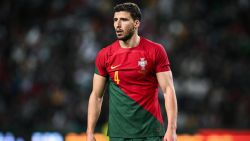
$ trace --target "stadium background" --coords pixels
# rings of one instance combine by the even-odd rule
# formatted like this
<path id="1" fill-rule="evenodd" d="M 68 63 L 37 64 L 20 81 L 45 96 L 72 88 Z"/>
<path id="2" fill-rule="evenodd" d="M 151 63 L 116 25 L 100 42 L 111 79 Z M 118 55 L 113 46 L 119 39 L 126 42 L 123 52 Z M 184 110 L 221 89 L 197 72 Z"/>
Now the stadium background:
<path id="1" fill-rule="evenodd" d="M 113 28 L 112 9 L 114 5 L 126 0 L 109 0 L 0 0 L 0 132 L 2 136 L 8 131 L 29 141 L 33 132 L 58 132 L 65 135 L 70 132 L 79 133 L 84 132 L 86 128 L 87 102 L 91 89 L 95 55 L 103 47 L 116 39 Z M 133 0 L 142 8 L 143 18 L 140 30 L 141 35 L 164 45 L 168 53 L 173 73 L 179 108 L 178 127 L 178 134 L 190 133 L 196 133 L 201 129 L 211 129 L 250 130 L 250 124 L 250 45 L 250 2 L 246 0 L 140 0 Z M 101 132 L 102 126 L 106 123 L 108 114 L 107 105 L 108 95 L 105 95 L 103 110 L 97 126 L 97 132 Z M 163 97 L 159 96 L 160 101 L 163 102 Z"/>

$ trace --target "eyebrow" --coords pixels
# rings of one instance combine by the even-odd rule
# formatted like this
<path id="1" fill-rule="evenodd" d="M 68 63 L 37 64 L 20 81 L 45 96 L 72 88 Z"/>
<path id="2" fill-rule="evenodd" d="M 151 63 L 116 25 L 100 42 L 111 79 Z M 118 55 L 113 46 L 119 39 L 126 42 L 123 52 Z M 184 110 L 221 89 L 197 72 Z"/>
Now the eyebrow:
<path id="1" fill-rule="evenodd" d="M 129 18 L 119 18 L 122 20 L 129 20 Z M 113 20 L 118 20 L 118 18 L 113 18 Z"/>

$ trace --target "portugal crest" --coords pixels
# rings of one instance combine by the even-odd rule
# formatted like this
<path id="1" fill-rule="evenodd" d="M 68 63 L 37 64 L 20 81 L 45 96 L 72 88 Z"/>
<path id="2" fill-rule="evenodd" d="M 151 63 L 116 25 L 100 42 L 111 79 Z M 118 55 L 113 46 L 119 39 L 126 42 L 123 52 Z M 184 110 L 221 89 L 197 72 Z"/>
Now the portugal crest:
<path id="1" fill-rule="evenodd" d="M 146 62 L 145 58 L 140 58 L 140 61 L 138 61 L 138 66 L 142 67 L 141 68 L 141 70 L 145 70 L 145 66 L 147 65 L 147 60 Z"/>

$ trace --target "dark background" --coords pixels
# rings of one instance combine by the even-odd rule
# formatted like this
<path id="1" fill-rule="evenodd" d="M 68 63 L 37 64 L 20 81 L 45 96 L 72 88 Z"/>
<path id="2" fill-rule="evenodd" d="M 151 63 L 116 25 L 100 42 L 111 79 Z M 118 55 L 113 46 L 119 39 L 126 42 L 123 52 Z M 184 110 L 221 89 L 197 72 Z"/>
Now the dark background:
<path id="1" fill-rule="evenodd" d="M 86 128 L 87 103 L 91 91 L 95 57 L 98 50 L 111 43 L 116 39 L 113 28 L 113 6 L 124 1 L 100 0 L 0 0 L 0 132 L 12 131 L 15 135 L 27 136 L 36 131 L 57 131 L 62 133 L 75 132 L 83 132 Z M 141 7 L 143 18 L 139 34 L 161 44 L 166 48 L 172 68 L 179 108 L 178 125 L 178 133 L 193 133 L 203 128 L 217 128 L 241 130 L 250 128 L 250 24 L 250 2 L 246 0 L 133 0 Z M 102 114 L 98 123 L 97 132 L 101 127 L 107 120 L 108 113 L 107 108 L 108 97 L 106 94 Z M 163 98 L 160 94 L 159 98 L 163 105 Z"/>

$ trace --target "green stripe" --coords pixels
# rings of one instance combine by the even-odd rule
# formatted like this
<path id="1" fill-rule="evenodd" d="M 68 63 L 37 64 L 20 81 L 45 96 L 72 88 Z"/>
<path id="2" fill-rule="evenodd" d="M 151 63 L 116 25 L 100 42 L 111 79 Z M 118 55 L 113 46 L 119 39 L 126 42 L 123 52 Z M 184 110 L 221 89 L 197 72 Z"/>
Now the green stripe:
<path id="1" fill-rule="evenodd" d="M 95 73 L 100 75 L 100 74 L 97 67 L 95 65 Z"/>
<path id="2" fill-rule="evenodd" d="M 162 137 L 160 136 L 154 136 L 156 137 L 151 137 L 137 138 L 126 138 L 114 137 L 110 137 L 110 141 L 162 141 Z"/>
<path id="3" fill-rule="evenodd" d="M 159 136 L 163 136 L 165 132 L 163 126 L 154 116 L 125 94 L 114 82 L 109 79 L 109 92 L 110 96 L 109 103 L 109 113 L 110 111 L 109 120 L 109 124 L 108 135 L 111 137 L 122 137 L 129 138 L 134 137 L 138 138 L 142 137 Z"/>

